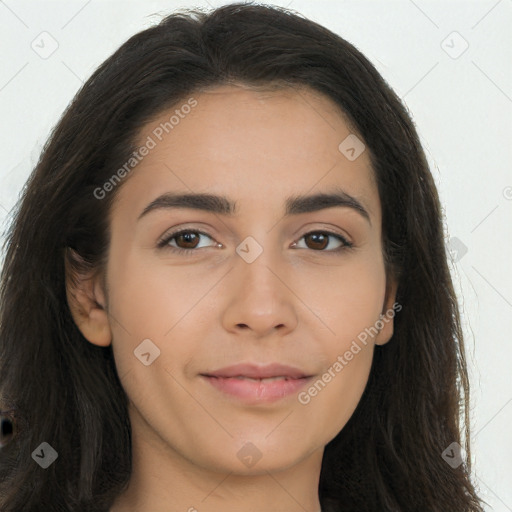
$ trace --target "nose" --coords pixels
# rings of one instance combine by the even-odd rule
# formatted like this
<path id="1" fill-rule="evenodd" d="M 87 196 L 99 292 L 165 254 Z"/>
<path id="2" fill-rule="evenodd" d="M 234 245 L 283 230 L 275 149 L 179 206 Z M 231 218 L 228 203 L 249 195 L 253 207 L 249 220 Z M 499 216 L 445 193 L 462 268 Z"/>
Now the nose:
<path id="1" fill-rule="evenodd" d="M 223 293 L 227 298 L 222 319 L 224 328 L 230 332 L 251 332 L 253 337 L 262 338 L 278 332 L 280 336 L 287 334 L 295 329 L 298 322 L 297 307 L 299 300 L 290 288 L 291 272 L 283 265 L 279 265 L 276 257 L 271 256 L 270 251 L 264 251 L 253 263 L 248 263 L 239 257 L 235 264 L 235 268 L 229 273 L 229 277 L 225 283 Z"/>

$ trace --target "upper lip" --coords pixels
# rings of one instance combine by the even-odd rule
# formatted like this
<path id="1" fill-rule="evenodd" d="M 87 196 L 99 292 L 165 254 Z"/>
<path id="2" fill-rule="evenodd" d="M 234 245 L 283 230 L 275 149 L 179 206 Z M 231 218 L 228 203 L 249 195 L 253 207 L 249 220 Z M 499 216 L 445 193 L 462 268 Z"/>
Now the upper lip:
<path id="1" fill-rule="evenodd" d="M 241 364 L 225 367 L 215 371 L 202 374 L 206 376 L 227 378 L 232 377 L 247 377 L 255 379 L 260 379 L 276 377 L 284 377 L 297 379 L 312 376 L 297 368 L 276 363 L 266 364 L 268 365 Z"/>

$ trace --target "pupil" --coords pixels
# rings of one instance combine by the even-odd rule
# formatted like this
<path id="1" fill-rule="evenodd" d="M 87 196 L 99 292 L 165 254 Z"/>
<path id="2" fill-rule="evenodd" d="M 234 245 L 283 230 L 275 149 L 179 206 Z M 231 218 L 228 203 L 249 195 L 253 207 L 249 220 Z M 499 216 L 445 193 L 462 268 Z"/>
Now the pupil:
<path id="1" fill-rule="evenodd" d="M 313 234 L 309 236 L 313 239 L 313 243 L 320 244 L 322 249 L 323 248 L 326 246 L 325 242 L 327 238 L 325 235 L 326 234 L 318 233 L 317 234 Z M 322 241 L 324 242 L 322 245 Z"/>
<path id="2" fill-rule="evenodd" d="M 191 242 L 193 247 L 193 240 L 190 239 L 196 236 L 194 233 L 185 233 L 180 236 L 185 239 L 185 244 L 191 244 Z"/>

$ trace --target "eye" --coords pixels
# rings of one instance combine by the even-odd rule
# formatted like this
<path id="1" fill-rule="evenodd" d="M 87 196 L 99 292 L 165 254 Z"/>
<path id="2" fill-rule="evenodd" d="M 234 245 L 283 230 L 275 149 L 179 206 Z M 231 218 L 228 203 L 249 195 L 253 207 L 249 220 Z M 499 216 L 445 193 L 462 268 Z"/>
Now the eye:
<path id="1" fill-rule="evenodd" d="M 198 245 L 199 240 L 202 235 L 211 239 L 211 237 L 207 234 L 200 231 L 188 229 L 184 229 L 165 236 L 158 244 L 158 248 L 165 248 L 178 253 L 189 253 L 194 252 Z M 178 244 L 184 244 L 186 248 L 176 247 L 170 244 L 174 241 Z"/>
<path id="2" fill-rule="evenodd" d="M 158 242 L 158 248 L 169 250 L 178 253 L 190 253 L 197 252 L 196 249 L 200 248 L 199 243 L 201 237 L 206 237 L 213 240 L 211 236 L 201 231 L 189 229 L 185 229 L 166 235 L 162 240 Z M 345 249 L 353 247 L 353 244 L 340 234 L 326 231 L 312 231 L 302 236 L 300 240 L 304 239 L 306 244 L 306 249 L 311 249 L 317 252 L 331 252 L 336 253 Z M 338 243 L 337 247 L 326 250 L 331 244 L 333 237 Z M 291 247 L 305 248 L 298 246 L 298 242 L 294 242 Z M 219 247 L 222 245 L 217 243 L 209 247 Z M 178 246 L 183 244 L 185 247 Z"/>
<path id="3" fill-rule="evenodd" d="M 338 252 L 344 250 L 344 249 L 353 247 L 353 244 L 346 239 L 346 238 L 339 234 L 326 231 L 312 231 L 300 237 L 306 241 L 306 247 L 314 250 L 318 252 Z M 330 238 L 336 238 L 339 244 L 339 245 L 333 249 L 325 250 L 331 243 Z M 297 242 L 292 245 L 298 247 Z"/>

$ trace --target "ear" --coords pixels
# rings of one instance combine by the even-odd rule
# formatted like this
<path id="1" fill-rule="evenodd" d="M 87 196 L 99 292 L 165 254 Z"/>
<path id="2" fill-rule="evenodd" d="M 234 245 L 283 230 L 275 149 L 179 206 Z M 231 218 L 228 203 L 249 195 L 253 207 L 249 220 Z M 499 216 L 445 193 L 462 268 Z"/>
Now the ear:
<path id="1" fill-rule="evenodd" d="M 106 301 L 102 276 L 96 271 L 81 273 L 76 271 L 71 264 L 70 259 L 83 264 L 84 260 L 77 252 L 70 248 L 66 248 L 65 257 L 66 293 L 69 307 L 74 321 L 85 338 L 93 344 L 105 347 L 111 344 L 112 336 L 108 315 L 106 308 Z"/>
<path id="2" fill-rule="evenodd" d="M 380 319 L 376 325 L 379 331 L 375 338 L 375 345 L 383 345 L 390 341 L 394 331 L 394 317 L 399 310 L 403 309 L 401 305 L 396 303 L 396 296 L 398 285 L 398 281 L 392 277 L 387 279 L 385 297 Z"/>

